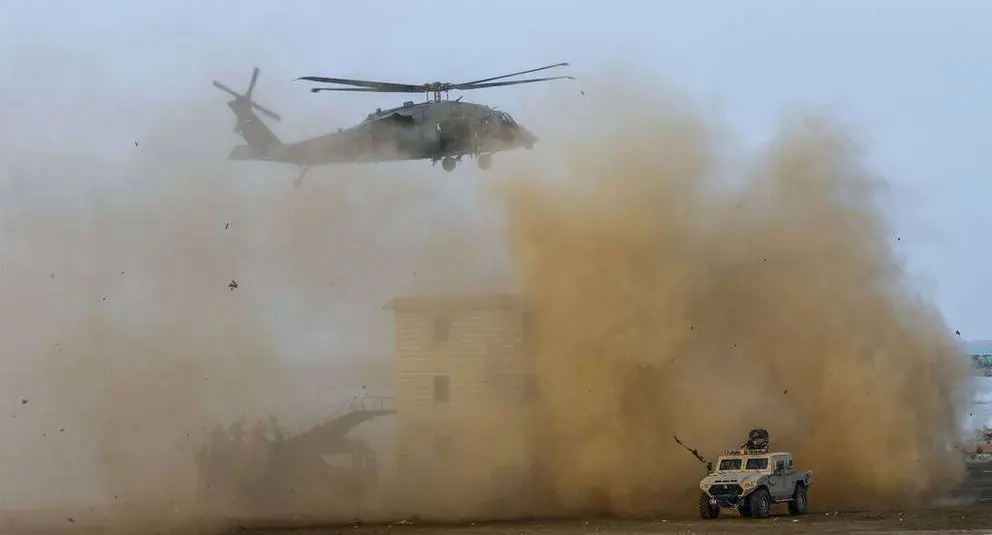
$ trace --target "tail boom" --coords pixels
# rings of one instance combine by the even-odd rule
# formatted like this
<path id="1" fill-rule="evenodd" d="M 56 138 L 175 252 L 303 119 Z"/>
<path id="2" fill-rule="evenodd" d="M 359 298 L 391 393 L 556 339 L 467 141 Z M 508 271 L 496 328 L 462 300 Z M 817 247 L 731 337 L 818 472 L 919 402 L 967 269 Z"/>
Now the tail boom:
<path id="1" fill-rule="evenodd" d="M 290 157 L 283 144 L 272 146 L 262 150 L 255 146 L 244 144 L 233 147 L 226 160 L 233 161 L 261 161 L 283 163 L 298 165 L 300 164 Z"/>
<path id="2" fill-rule="evenodd" d="M 251 108 L 251 103 L 243 100 L 236 99 L 227 103 L 237 118 L 236 131 L 245 141 L 248 145 L 258 152 L 268 152 L 284 145 L 277 136 L 254 112 Z"/>

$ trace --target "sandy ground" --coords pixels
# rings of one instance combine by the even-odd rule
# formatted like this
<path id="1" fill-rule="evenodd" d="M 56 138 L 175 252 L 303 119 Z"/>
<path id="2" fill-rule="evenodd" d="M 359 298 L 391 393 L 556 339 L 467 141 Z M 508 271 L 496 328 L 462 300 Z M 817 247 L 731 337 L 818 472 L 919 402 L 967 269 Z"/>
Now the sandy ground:
<path id="1" fill-rule="evenodd" d="M 407 533 L 419 535 L 453 535 L 467 532 L 485 535 L 519 534 L 534 535 L 619 535 L 681 533 L 715 534 L 726 533 L 916 533 L 922 532 L 961 533 L 992 533 L 992 504 L 966 507 L 943 508 L 920 511 L 877 513 L 865 512 L 843 513 L 812 513 L 798 518 L 785 514 L 762 520 L 744 519 L 732 514 L 717 520 L 684 519 L 628 520 L 603 519 L 544 522 L 506 522 L 441 526 L 394 525 L 386 526 L 296 526 L 295 528 L 245 525 L 231 529 L 228 533 L 244 532 L 272 535 L 294 533 L 340 535 L 347 533 L 358 535 L 374 534 L 378 535 Z"/>
<path id="2" fill-rule="evenodd" d="M 770 534 L 843 533 L 869 534 L 874 533 L 992 533 L 992 503 L 962 507 L 947 507 L 916 511 L 886 512 L 811 513 L 797 518 L 783 513 L 764 520 L 744 519 L 731 514 L 717 520 L 681 519 L 625 520 L 601 519 L 537 522 L 502 522 L 443 525 L 392 524 L 388 525 L 361 525 L 351 524 L 321 525 L 317 523 L 291 525 L 262 522 L 242 523 L 224 527 L 174 528 L 150 526 L 122 531 L 105 526 L 83 525 L 67 522 L 62 526 L 9 526 L 0 532 L 5 534 L 118 533 L 140 534 L 144 533 L 175 534 L 218 534 L 251 533 L 261 535 L 386 535 L 407 533 L 411 535 L 454 535 L 468 532 L 480 535 L 524 534 L 529 535 L 593 535 L 766 533 Z"/>
<path id="3" fill-rule="evenodd" d="M 420 535 L 451 535 L 468 532 L 489 535 L 505 534 L 550 535 L 648 534 L 679 533 L 830 533 L 898 533 L 932 532 L 955 533 L 992 533 L 992 504 L 958 508 L 946 508 L 923 511 L 880 513 L 815 513 L 796 518 L 784 515 L 762 520 L 745 519 L 734 516 L 708 521 L 695 519 L 667 520 L 615 520 L 605 519 L 547 522 L 515 522 L 459 525 L 455 526 L 359 526 L 334 527 L 300 526 L 296 529 L 244 526 L 230 532 L 238 531 L 265 534 L 345 534 L 363 535 L 371 532 L 379 535 L 405 532 Z"/>

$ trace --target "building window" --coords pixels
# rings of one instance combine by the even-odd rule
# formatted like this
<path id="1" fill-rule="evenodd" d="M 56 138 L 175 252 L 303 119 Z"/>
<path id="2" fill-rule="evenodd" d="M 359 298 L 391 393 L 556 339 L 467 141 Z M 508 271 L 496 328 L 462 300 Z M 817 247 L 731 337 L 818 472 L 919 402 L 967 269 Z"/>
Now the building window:
<path id="1" fill-rule="evenodd" d="M 435 342 L 447 341 L 450 333 L 450 322 L 447 316 L 439 314 L 433 317 L 433 338 Z"/>
<path id="2" fill-rule="evenodd" d="M 434 403 L 450 402 L 450 380 L 448 376 L 433 376 Z"/>

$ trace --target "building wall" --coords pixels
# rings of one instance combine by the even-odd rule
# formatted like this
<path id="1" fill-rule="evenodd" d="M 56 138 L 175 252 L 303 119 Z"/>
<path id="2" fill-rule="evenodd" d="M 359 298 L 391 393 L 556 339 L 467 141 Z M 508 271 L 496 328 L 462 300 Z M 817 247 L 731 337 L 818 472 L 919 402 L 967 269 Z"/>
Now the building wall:
<path id="1" fill-rule="evenodd" d="M 446 487 L 464 502 L 466 488 L 478 489 L 480 481 L 488 479 L 495 467 L 520 466 L 527 461 L 526 418 L 536 392 L 526 351 L 527 318 L 519 304 L 504 300 L 499 302 L 460 302 L 456 305 L 433 302 L 395 308 L 395 371 L 397 476 L 413 490 L 429 487 L 436 498 L 444 497 L 439 487 Z"/>

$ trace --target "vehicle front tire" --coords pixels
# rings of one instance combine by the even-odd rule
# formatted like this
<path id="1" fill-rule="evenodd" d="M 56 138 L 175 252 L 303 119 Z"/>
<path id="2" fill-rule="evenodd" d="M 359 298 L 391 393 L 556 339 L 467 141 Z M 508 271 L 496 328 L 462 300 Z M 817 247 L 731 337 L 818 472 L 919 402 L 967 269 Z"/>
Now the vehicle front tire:
<path id="1" fill-rule="evenodd" d="M 720 511 L 719 507 L 710 505 L 709 501 L 709 497 L 706 493 L 701 493 L 698 505 L 701 518 L 706 519 L 715 519 L 719 517 Z"/>
<path id="2" fill-rule="evenodd" d="M 802 515 L 806 513 L 808 504 L 808 493 L 804 484 L 800 483 L 796 485 L 793 496 L 793 500 L 788 503 L 788 510 L 791 515 Z"/>
<path id="3" fill-rule="evenodd" d="M 750 516 L 757 518 L 766 518 L 770 516 L 771 512 L 771 498 L 767 489 L 761 488 L 753 493 L 748 500 L 749 504 Z"/>

